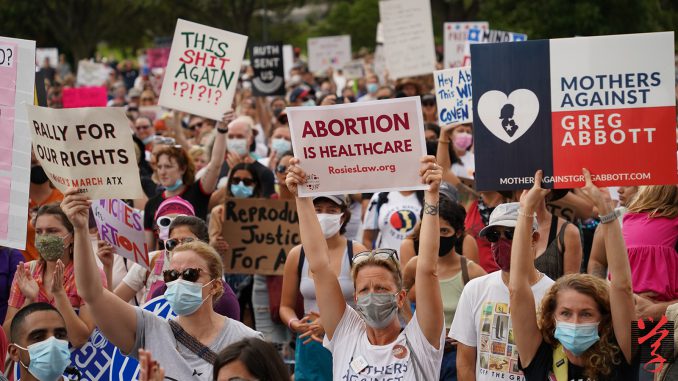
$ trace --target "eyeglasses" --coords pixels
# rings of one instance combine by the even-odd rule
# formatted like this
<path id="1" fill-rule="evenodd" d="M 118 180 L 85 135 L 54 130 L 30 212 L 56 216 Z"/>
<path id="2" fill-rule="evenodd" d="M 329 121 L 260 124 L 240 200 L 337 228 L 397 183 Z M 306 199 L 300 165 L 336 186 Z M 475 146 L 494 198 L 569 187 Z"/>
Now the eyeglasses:
<path id="1" fill-rule="evenodd" d="M 289 167 L 282 165 L 278 165 L 276 168 L 276 172 L 280 174 L 283 174 L 287 172 L 287 168 Z"/>
<path id="2" fill-rule="evenodd" d="M 170 252 L 174 250 L 175 248 L 181 244 L 192 242 L 196 240 L 195 238 L 189 237 L 185 237 L 187 238 L 179 239 L 169 239 L 165 241 L 165 249 Z"/>
<path id="3" fill-rule="evenodd" d="M 390 260 L 396 263 L 399 261 L 397 251 L 393 249 L 384 248 L 380 249 L 376 249 L 371 251 L 364 251 L 357 254 L 353 256 L 353 264 L 354 266 L 367 260 L 372 257 L 378 260 Z"/>
<path id="4" fill-rule="evenodd" d="M 200 273 L 205 270 L 198 268 L 187 268 L 182 271 L 172 270 L 163 270 L 163 276 L 164 282 L 167 283 L 174 281 L 180 278 L 189 282 L 196 282 L 200 276 Z"/>
<path id="5" fill-rule="evenodd" d="M 486 232 L 485 237 L 489 242 L 494 243 L 498 242 L 501 236 L 501 234 L 499 230 L 493 229 Z M 506 239 L 511 240 L 513 239 L 514 233 L 514 229 L 505 229 L 503 234 Z"/>
<path id="6" fill-rule="evenodd" d="M 254 180 L 250 178 L 247 178 L 233 177 L 231 181 L 231 184 L 236 185 L 242 183 L 244 183 L 245 186 L 250 186 L 254 184 Z"/>

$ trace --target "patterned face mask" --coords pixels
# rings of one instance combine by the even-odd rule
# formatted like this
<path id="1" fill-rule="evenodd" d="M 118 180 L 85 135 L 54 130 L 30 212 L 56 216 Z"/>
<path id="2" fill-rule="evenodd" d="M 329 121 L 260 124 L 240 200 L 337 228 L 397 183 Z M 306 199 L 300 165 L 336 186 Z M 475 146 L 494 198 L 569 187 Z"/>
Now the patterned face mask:
<path id="1" fill-rule="evenodd" d="M 64 241 L 70 233 L 62 237 L 55 235 L 48 235 L 44 234 L 40 235 L 36 235 L 35 242 L 35 246 L 42 258 L 46 261 L 54 262 L 61 258 L 64 255 L 65 245 Z"/>

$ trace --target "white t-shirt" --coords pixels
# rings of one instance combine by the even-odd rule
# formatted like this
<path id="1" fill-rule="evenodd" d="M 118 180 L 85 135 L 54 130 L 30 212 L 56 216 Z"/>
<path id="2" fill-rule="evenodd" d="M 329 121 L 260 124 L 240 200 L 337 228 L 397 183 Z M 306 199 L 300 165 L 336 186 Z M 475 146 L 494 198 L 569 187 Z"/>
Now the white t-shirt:
<path id="1" fill-rule="evenodd" d="M 142 305 L 144 304 L 149 290 L 147 286 L 151 285 L 158 280 L 162 280 L 162 274 L 158 275 L 153 274 L 152 268 L 149 270 L 138 264 L 134 263 L 122 281 L 133 290 L 138 291 L 137 298 Z M 149 253 L 149 264 L 155 256 L 164 253 L 164 251 L 160 250 Z M 166 256 L 163 265 L 163 271 L 169 268 L 169 260 Z"/>
<path id="2" fill-rule="evenodd" d="M 474 179 L 475 165 L 475 160 L 473 152 L 466 152 L 466 154 L 460 157 L 461 164 L 455 162 L 452 166 L 452 171 L 457 177 L 461 177 L 470 179 Z"/>
<path id="3" fill-rule="evenodd" d="M 375 248 L 390 248 L 399 251 L 401 242 L 405 238 L 411 233 L 416 224 L 419 220 L 419 215 L 422 207 L 415 193 L 404 197 L 401 192 L 394 191 L 388 193 L 388 201 L 381 205 L 378 216 L 376 216 L 379 193 L 375 193 L 372 197 L 370 201 L 363 225 L 365 230 L 379 230 Z"/>
<path id="4" fill-rule="evenodd" d="M 444 326 L 441 331 L 439 349 L 435 349 L 428 341 L 424 335 L 418 323 L 416 311 L 414 316 L 394 342 L 384 345 L 373 345 L 369 342 L 366 329 L 366 323 L 354 309 L 347 305 L 344 314 L 335 331 L 332 340 L 324 339 L 324 346 L 333 353 L 333 380 L 368 381 L 396 381 L 439 380 L 440 370 L 444 345 Z M 414 351 L 414 361 L 412 361 L 411 351 Z"/>
<path id="5" fill-rule="evenodd" d="M 512 380 L 517 381 L 525 381 L 524 377 L 518 366 L 518 355 L 515 343 L 509 311 L 509 290 L 502 280 L 500 270 L 487 275 L 473 279 L 465 286 L 458 304 L 455 316 L 450 329 L 449 336 L 463 344 L 477 348 L 476 365 L 476 381 Z M 531 288 L 537 306 L 554 281 L 545 275 Z"/>

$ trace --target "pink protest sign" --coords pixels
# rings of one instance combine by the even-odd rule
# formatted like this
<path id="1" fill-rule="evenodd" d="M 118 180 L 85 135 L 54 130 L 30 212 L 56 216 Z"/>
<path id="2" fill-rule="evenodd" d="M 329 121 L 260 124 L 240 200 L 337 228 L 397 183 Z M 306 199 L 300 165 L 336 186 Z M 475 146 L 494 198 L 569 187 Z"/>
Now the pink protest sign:
<path id="1" fill-rule="evenodd" d="M 17 45 L 3 41 L 0 45 L 0 105 L 9 105 L 14 106 L 15 102 L 17 73 L 17 67 L 16 62 L 18 58 Z"/>
<path id="2" fill-rule="evenodd" d="M 12 103 L 12 106 L 0 105 L 0 135 L 3 139 L 0 139 L 0 170 L 11 171 L 12 167 L 12 158 L 13 144 L 14 130 L 15 110 Z"/>
<path id="3" fill-rule="evenodd" d="M 107 104 L 107 92 L 106 87 L 102 86 L 98 87 L 64 88 L 62 92 L 62 100 L 64 108 L 95 107 L 105 107 Z"/>
<path id="4" fill-rule="evenodd" d="M 144 267 L 149 268 L 148 246 L 145 240 L 141 211 L 130 207 L 122 201 L 118 199 L 102 199 L 93 202 L 91 207 L 94 215 L 98 230 L 101 239 L 111 244 L 115 249 L 116 254 L 120 255 L 137 263 Z"/>
<path id="5" fill-rule="evenodd" d="M 0 177 L 0 216 L 9 216 L 10 199 L 11 183 L 11 179 L 6 177 Z M 7 239 L 8 224 L 9 218 L 0 218 L 0 239 Z"/>
<path id="6" fill-rule="evenodd" d="M 294 150 L 308 176 L 308 183 L 298 191 L 303 196 L 372 192 L 399 190 L 418 190 L 428 188 L 420 182 L 419 172 L 420 158 L 426 153 L 420 98 L 416 97 L 403 98 L 329 106 L 297 107 L 287 107 Z"/>
<path id="7" fill-rule="evenodd" d="M 163 47 L 159 48 L 150 48 L 146 50 L 147 61 L 146 61 L 149 68 L 153 69 L 154 68 L 165 68 L 169 59 L 170 49 L 169 47 Z"/>

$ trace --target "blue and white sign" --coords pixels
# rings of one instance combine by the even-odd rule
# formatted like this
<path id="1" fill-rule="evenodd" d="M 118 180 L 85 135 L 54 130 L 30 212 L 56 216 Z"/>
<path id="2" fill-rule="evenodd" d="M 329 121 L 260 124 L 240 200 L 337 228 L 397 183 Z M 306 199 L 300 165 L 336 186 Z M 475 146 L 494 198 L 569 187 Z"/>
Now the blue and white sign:
<path id="1" fill-rule="evenodd" d="M 438 119 L 440 125 L 448 125 L 456 123 L 471 123 L 473 120 L 472 97 L 472 86 L 471 67 L 464 67 L 435 71 L 433 75 L 437 105 Z"/>

